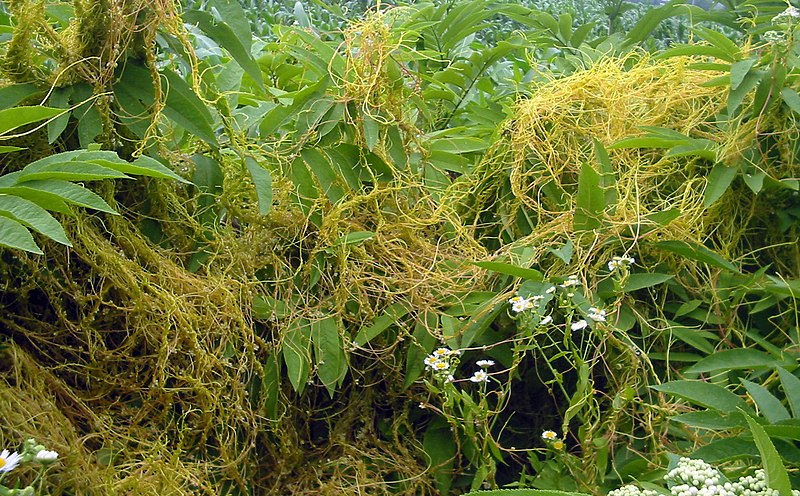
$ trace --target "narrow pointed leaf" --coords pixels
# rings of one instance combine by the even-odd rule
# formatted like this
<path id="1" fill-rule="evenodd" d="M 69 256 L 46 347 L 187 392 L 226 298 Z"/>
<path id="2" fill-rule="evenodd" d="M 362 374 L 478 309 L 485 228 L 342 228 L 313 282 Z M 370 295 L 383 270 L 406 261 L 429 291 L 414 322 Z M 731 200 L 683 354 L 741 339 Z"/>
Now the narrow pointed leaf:
<path id="1" fill-rule="evenodd" d="M 14 220 L 0 215 L 0 245 L 15 249 L 22 250 L 37 254 L 44 254 L 36 244 L 32 236 L 26 227 Z"/>
<path id="2" fill-rule="evenodd" d="M 44 209 L 35 203 L 19 197 L 10 195 L 0 195 L 0 215 L 9 216 L 30 228 L 60 243 L 68 246 L 72 246 L 65 233 L 60 223 L 54 218 Z"/>

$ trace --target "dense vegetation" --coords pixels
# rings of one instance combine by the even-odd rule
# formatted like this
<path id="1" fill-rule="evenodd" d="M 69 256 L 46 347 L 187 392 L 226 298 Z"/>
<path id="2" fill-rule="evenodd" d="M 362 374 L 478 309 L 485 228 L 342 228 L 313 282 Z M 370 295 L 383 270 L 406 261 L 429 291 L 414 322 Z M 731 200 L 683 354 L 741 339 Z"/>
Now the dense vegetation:
<path id="1" fill-rule="evenodd" d="M 8 0 L 0 16 L 0 357 L 0 490 L 1 494 L 461 494 L 482 489 L 517 488 L 516 494 L 559 495 L 534 489 L 603 494 L 636 480 L 646 489 L 622 488 L 616 496 L 653 496 L 667 484 L 676 496 L 790 495 L 800 484 L 800 127 L 800 10 L 781 0 L 733 0 L 707 9 L 674 1 L 655 8 L 618 1 L 525 3 L 481 0 L 387 4 L 210 0 L 179 5 L 165 0 Z"/>

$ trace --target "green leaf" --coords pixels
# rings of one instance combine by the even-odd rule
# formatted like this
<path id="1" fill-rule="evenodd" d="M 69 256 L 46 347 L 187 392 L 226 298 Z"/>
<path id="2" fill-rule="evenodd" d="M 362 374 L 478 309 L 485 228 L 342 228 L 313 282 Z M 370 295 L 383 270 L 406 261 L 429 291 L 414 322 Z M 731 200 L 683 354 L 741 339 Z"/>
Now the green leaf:
<path id="1" fill-rule="evenodd" d="M 311 339 L 313 343 L 318 377 L 332 398 L 338 383 L 343 379 L 347 371 L 347 364 L 340 336 L 340 330 L 341 324 L 336 316 L 328 316 L 311 323 Z"/>
<path id="2" fill-rule="evenodd" d="M 761 414 L 771 423 L 776 423 L 781 421 L 790 419 L 791 417 L 788 411 L 775 396 L 770 393 L 767 389 L 760 385 L 742 378 L 741 381 L 747 390 Z"/>
<path id="3" fill-rule="evenodd" d="M 715 164 L 707 178 L 707 186 L 704 193 L 704 206 L 709 207 L 714 203 L 726 192 L 736 176 L 738 169 L 734 167 L 728 167 L 720 163 Z"/>
<path id="4" fill-rule="evenodd" d="M 114 152 L 110 151 L 94 151 L 77 155 L 75 160 L 81 160 L 97 164 L 127 174 L 145 176 L 164 179 L 173 179 L 185 184 L 191 184 L 191 182 L 185 179 L 163 165 L 158 161 L 150 157 L 144 155 L 139 157 L 132 162 L 129 162 L 122 159 Z"/>
<path id="5" fill-rule="evenodd" d="M 373 238 L 376 234 L 374 232 L 366 231 L 354 231 L 346 234 L 337 239 L 333 244 L 333 246 L 344 246 L 354 244 L 358 244 Z"/>
<path id="6" fill-rule="evenodd" d="M 208 106 L 197 96 L 189 85 L 176 73 L 168 69 L 163 69 L 162 73 L 165 77 L 168 84 L 164 91 L 168 91 L 165 104 L 164 114 L 192 134 L 215 147 L 219 145 L 214 130 L 214 120 Z"/>
<path id="7" fill-rule="evenodd" d="M 259 214 L 264 216 L 271 210 L 273 201 L 272 178 L 271 173 L 266 169 L 260 166 L 256 160 L 250 157 L 246 157 L 245 162 L 256 190 L 258 200 Z"/>
<path id="8" fill-rule="evenodd" d="M 70 181 L 84 181 L 121 178 L 126 179 L 131 179 L 130 176 L 115 170 L 92 163 L 73 160 L 68 162 L 49 163 L 34 167 L 37 163 L 31 164 L 21 171 L 21 173 L 18 177 L 18 182 L 22 183 L 28 181 L 48 179 L 56 179 Z"/>
<path id="9" fill-rule="evenodd" d="M 371 151 L 373 151 L 379 140 L 379 136 L 380 124 L 368 114 L 364 112 L 363 117 L 363 128 L 366 146 Z"/>
<path id="10" fill-rule="evenodd" d="M 705 410 L 686 413 L 670 417 L 670 421 L 680 423 L 692 427 L 711 430 L 727 430 L 745 426 L 744 419 L 740 414 L 735 413 L 724 415 L 717 411 L 713 410 Z"/>
<path id="11" fill-rule="evenodd" d="M 284 334 L 281 348 L 289 379 L 293 388 L 298 394 L 302 394 L 308 382 L 310 371 L 310 326 L 308 320 L 303 317 L 291 323 Z"/>
<path id="12" fill-rule="evenodd" d="M 695 26 L 693 29 L 694 32 L 725 54 L 725 56 L 718 56 L 717 58 L 733 63 L 737 60 L 741 53 L 741 48 L 726 35 L 718 31 L 708 28 Z"/>
<path id="13" fill-rule="evenodd" d="M 719 351 L 701 360 L 684 371 L 687 373 L 705 373 L 723 370 L 730 370 L 751 369 L 765 367 L 774 364 L 776 360 L 773 356 L 758 350 L 742 348 Z"/>
<path id="14" fill-rule="evenodd" d="M 338 203 L 345 195 L 345 189 L 342 185 L 344 180 L 334 169 L 327 156 L 323 154 L 316 148 L 306 148 L 301 151 L 301 155 L 307 166 L 314 174 L 317 178 L 319 183 L 324 189 L 325 194 L 332 203 Z"/>
<path id="15" fill-rule="evenodd" d="M 261 137 L 266 137 L 277 131 L 286 123 L 299 113 L 304 107 L 314 101 L 324 93 L 331 78 L 326 77 L 321 79 L 317 82 L 302 89 L 296 92 L 287 94 L 282 97 L 287 98 L 292 98 L 292 103 L 288 105 L 281 105 L 273 109 L 268 112 L 259 126 L 259 133 Z"/>
<path id="16" fill-rule="evenodd" d="M 93 192 L 77 184 L 61 180 L 35 180 L 25 182 L 13 188 L 18 191 L 18 195 L 33 201 L 48 210 L 61 211 L 57 208 L 53 208 L 46 202 L 53 201 L 57 206 L 59 201 L 65 202 L 115 215 L 119 215 L 102 198 Z"/>
<path id="17" fill-rule="evenodd" d="M 403 386 L 406 390 L 418 379 L 424 369 L 424 358 L 432 352 L 437 342 L 436 337 L 432 334 L 431 330 L 436 329 L 438 322 L 438 316 L 433 312 L 424 312 L 416 323 L 412 335 L 411 343 L 408 348 L 405 370 L 404 384 Z"/>
<path id="18" fill-rule="evenodd" d="M 509 489 L 487 490 L 472 491 L 464 494 L 461 496 L 589 496 L 588 494 L 584 493 L 562 491 L 558 490 L 542 489 L 526 489 Z"/>
<path id="19" fill-rule="evenodd" d="M 787 472 L 777 451 L 774 445 L 762 426 L 760 425 L 748 415 L 745 415 L 757 448 L 761 456 L 762 463 L 766 476 L 766 482 L 767 486 L 778 491 L 781 496 L 792 496 L 791 484 Z"/>
<path id="20" fill-rule="evenodd" d="M 623 289 L 623 291 L 628 292 L 637 290 L 657 285 L 674 278 L 674 275 L 655 273 L 636 273 L 629 276 Z"/>
<path id="21" fill-rule="evenodd" d="M 69 100 L 73 90 L 72 85 L 65 88 L 56 88 L 51 94 L 47 102 L 51 108 L 65 109 L 61 115 L 49 121 L 47 128 L 48 134 L 48 143 L 52 144 L 59 137 L 66 127 L 69 121 L 70 113 L 67 109 L 69 108 Z"/>
<path id="22" fill-rule="evenodd" d="M 581 167 L 579 178 L 575 210 L 573 221 L 573 226 L 576 231 L 588 231 L 602 227 L 602 214 L 605 207 L 605 195 L 603 190 L 600 186 L 600 174 L 588 163 L 584 162 Z"/>
<path id="23" fill-rule="evenodd" d="M 201 30 L 223 48 L 228 51 L 233 58 L 257 84 L 263 88 L 263 81 L 260 67 L 250 53 L 252 40 L 250 28 L 241 6 L 238 2 L 227 0 L 216 0 L 211 3 L 220 13 L 225 22 L 216 20 L 213 15 L 207 12 L 194 10 L 183 12 L 182 17 L 185 22 L 198 25 Z M 242 18 L 244 22 L 231 22 L 231 20 Z"/>
<path id="24" fill-rule="evenodd" d="M 692 457 L 704 460 L 709 463 L 718 463 L 738 459 L 754 457 L 758 455 L 757 449 L 753 442 L 739 437 L 733 437 L 731 438 L 723 438 L 712 442 L 696 450 L 692 453 Z"/>
<path id="25" fill-rule="evenodd" d="M 711 383 L 699 381 L 683 380 L 677 380 L 658 385 L 650 386 L 653 389 L 689 401 L 693 404 L 717 410 L 723 413 L 729 413 L 734 412 L 741 408 L 746 411 L 751 411 L 742 398 L 721 386 Z"/>
<path id="26" fill-rule="evenodd" d="M 752 67 L 757 62 L 757 58 L 748 58 L 750 59 L 741 60 L 732 64 L 730 68 L 730 82 L 731 90 L 736 90 L 742 83 Z"/>
<path id="27" fill-rule="evenodd" d="M 411 310 L 402 302 L 398 302 L 389 306 L 382 315 L 376 317 L 371 325 L 361 328 L 354 339 L 354 343 L 359 347 L 363 346 L 379 335 L 404 316 Z"/>
<path id="28" fill-rule="evenodd" d="M 65 233 L 60 223 L 54 218 L 44 209 L 35 203 L 25 199 L 16 196 L 6 195 L 0 195 L 0 214 L 11 218 L 40 233 L 60 243 L 68 246 L 72 246 Z"/>
<path id="29" fill-rule="evenodd" d="M 0 245 L 15 249 L 22 250 L 37 254 L 44 254 L 36 244 L 28 229 L 18 222 L 12 219 L 0 215 Z"/>
<path id="30" fill-rule="evenodd" d="M 453 471 L 456 454 L 456 444 L 453 438 L 454 434 L 448 425 L 442 421 L 438 422 L 434 421 L 427 428 L 423 436 L 423 450 L 428 458 L 430 470 L 434 477 L 439 494 L 445 495 L 450 493 L 451 488 L 454 476 Z"/>
<path id="31" fill-rule="evenodd" d="M 52 118 L 65 111 L 62 109 L 45 107 L 43 106 L 22 106 L 0 110 L 0 135 L 2 135 L 21 126 Z M 0 140 L 4 137 L 0 136 Z"/>
<path id="32" fill-rule="evenodd" d="M 565 263 L 563 264 L 569 265 L 574 252 L 574 247 L 572 241 L 568 240 L 561 248 L 555 249 L 549 248 L 548 251 L 552 253 L 557 257 Z"/>
<path id="33" fill-rule="evenodd" d="M 544 276 L 537 270 L 529 268 L 525 268 L 502 262 L 487 261 L 483 262 L 473 262 L 473 264 L 484 269 L 499 273 L 532 280 L 542 281 Z"/>
<path id="34" fill-rule="evenodd" d="M 794 375 L 781 367 L 777 367 L 783 390 L 791 409 L 793 418 L 800 418 L 800 380 Z"/>
<path id="35" fill-rule="evenodd" d="M 264 407 L 267 417 L 272 420 L 278 420 L 280 417 L 279 406 L 281 405 L 280 390 L 281 368 L 277 353 L 270 353 L 265 362 L 263 368 L 263 376 L 261 390 L 264 403 Z"/>
<path id="36" fill-rule="evenodd" d="M 17 106 L 22 101 L 41 91 L 41 90 L 34 85 L 25 83 L 27 84 L 13 84 L 1 87 L 0 89 L 0 109 L 6 109 Z"/>
<path id="37" fill-rule="evenodd" d="M 800 114 L 800 95 L 793 89 L 786 87 L 781 90 L 781 97 L 784 103 L 795 113 Z"/>
<path id="38" fill-rule="evenodd" d="M 675 241 L 668 241 L 658 242 L 653 245 L 657 248 L 672 252 L 683 256 L 689 259 L 734 272 L 739 272 L 735 266 L 718 254 L 701 245 L 696 244 L 683 241 L 673 240 Z"/>

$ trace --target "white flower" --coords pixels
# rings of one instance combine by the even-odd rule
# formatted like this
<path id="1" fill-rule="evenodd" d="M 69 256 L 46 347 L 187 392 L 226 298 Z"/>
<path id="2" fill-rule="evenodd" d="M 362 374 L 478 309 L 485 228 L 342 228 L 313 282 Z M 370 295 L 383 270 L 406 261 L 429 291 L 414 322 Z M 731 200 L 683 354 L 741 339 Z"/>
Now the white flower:
<path id="1" fill-rule="evenodd" d="M 432 369 L 437 371 L 441 371 L 449 369 L 450 365 L 450 364 L 444 361 L 437 361 L 432 365 Z"/>
<path id="2" fill-rule="evenodd" d="M 608 267 L 609 271 L 614 271 L 620 268 L 626 267 L 635 263 L 635 259 L 632 257 L 622 256 L 624 257 L 614 256 L 611 261 L 608 262 Z"/>
<path id="3" fill-rule="evenodd" d="M 451 374 L 446 378 L 445 383 L 451 383 L 455 380 L 453 375 Z"/>
<path id="4" fill-rule="evenodd" d="M 606 322 L 606 311 L 603 309 L 599 309 L 595 307 L 591 307 L 588 311 L 587 316 L 591 319 L 597 322 Z"/>
<path id="5" fill-rule="evenodd" d="M 433 352 L 431 356 L 440 357 L 448 356 L 451 354 L 451 350 L 447 348 L 439 348 Z"/>
<path id="6" fill-rule="evenodd" d="M 14 469 L 19 464 L 21 457 L 20 453 L 14 452 L 9 454 L 8 450 L 4 449 L 0 454 L 0 472 L 8 472 Z"/>
<path id="7" fill-rule="evenodd" d="M 477 370 L 479 371 L 475 371 L 473 375 L 469 380 L 476 383 L 487 382 L 489 377 L 487 373 L 483 370 Z"/>
<path id="8" fill-rule="evenodd" d="M 548 315 L 547 315 L 540 321 L 539 325 L 546 325 L 552 322 L 553 320 L 552 316 Z"/>
<path id="9" fill-rule="evenodd" d="M 492 360 L 480 360 L 476 362 L 476 365 L 482 368 L 486 368 L 494 365 L 496 363 Z"/>
<path id="10" fill-rule="evenodd" d="M 439 358 L 434 355 L 429 355 L 431 356 L 426 357 L 424 361 L 425 366 L 430 369 L 434 369 L 435 365 L 441 361 Z"/>
<path id="11" fill-rule="evenodd" d="M 585 320 L 581 319 L 571 325 L 571 330 L 576 331 L 581 330 L 586 328 L 588 324 Z"/>
<path id="12" fill-rule="evenodd" d="M 35 460 L 41 463 L 50 463 L 54 462 L 58 458 L 58 454 L 56 451 L 48 450 L 41 450 L 35 455 Z"/>
<path id="13" fill-rule="evenodd" d="M 558 439 L 558 437 L 557 433 L 551 430 L 546 430 L 544 431 L 543 431 L 541 436 L 544 440 L 549 441 L 553 441 L 557 439 Z"/>
<path id="14" fill-rule="evenodd" d="M 534 307 L 534 302 L 525 298 L 520 296 L 517 296 L 510 299 L 509 298 L 509 302 L 512 306 L 512 311 L 516 313 L 520 313 L 526 310 L 530 309 Z"/>
<path id="15" fill-rule="evenodd" d="M 545 292 L 545 293 L 550 294 L 554 293 L 556 291 L 556 287 L 554 286 L 550 286 Z"/>
<path id="16" fill-rule="evenodd" d="M 570 275 L 560 287 L 565 288 L 573 286 L 579 286 L 582 284 L 577 276 L 578 275 Z"/>

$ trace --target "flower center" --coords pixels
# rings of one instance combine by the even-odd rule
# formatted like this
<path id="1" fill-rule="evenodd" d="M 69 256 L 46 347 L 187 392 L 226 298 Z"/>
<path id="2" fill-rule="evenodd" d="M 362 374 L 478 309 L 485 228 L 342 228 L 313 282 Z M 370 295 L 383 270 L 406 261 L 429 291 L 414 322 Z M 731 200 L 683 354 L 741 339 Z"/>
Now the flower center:
<path id="1" fill-rule="evenodd" d="M 7 462 L 5 458 L 0 457 L 0 468 L 1 468 L 6 465 Z"/>

